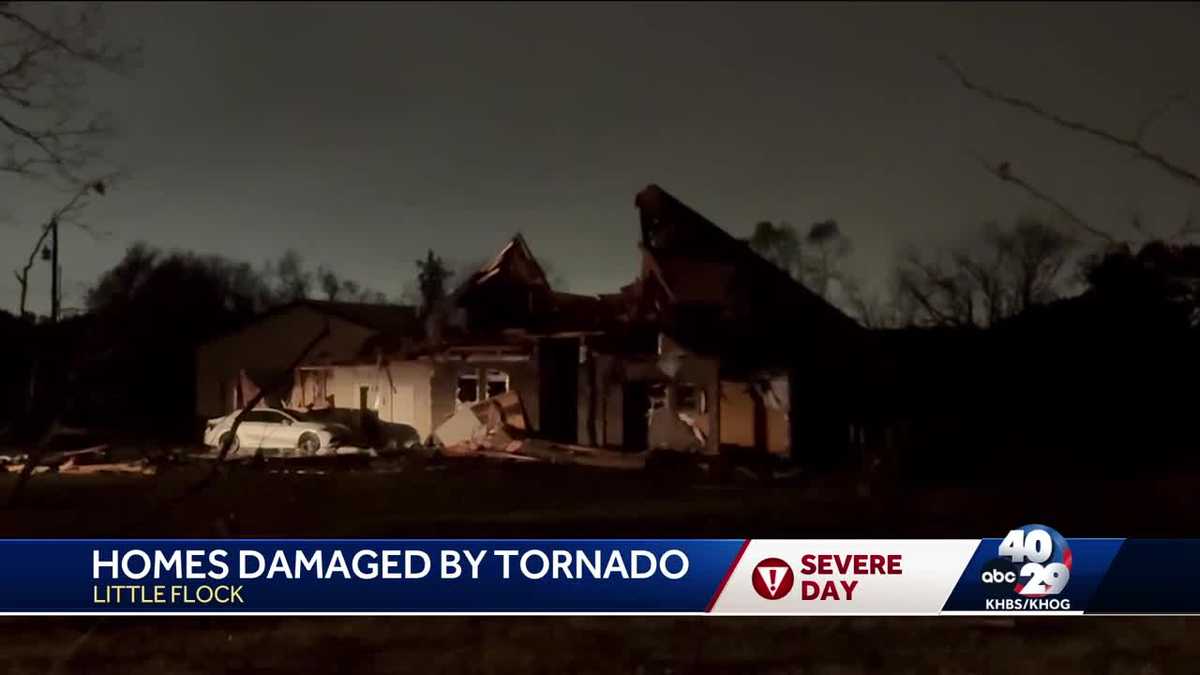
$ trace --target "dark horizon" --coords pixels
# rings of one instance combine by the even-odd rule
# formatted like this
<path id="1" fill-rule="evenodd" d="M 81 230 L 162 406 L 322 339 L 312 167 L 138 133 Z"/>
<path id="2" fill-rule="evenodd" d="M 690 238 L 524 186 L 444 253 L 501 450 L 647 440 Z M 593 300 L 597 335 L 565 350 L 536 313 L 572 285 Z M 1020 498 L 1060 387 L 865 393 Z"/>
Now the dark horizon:
<path id="1" fill-rule="evenodd" d="M 633 279 L 637 267 L 635 193 L 657 182 L 736 235 L 746 237 L 757 220 L 787 221 L 799 227 L 834 217 L 855 245 L 848 269 L 877 287 L 893 269 L 893 251 L 907 243 L 932 248 L 966 240 L 980 223 L 1046 209 L 981 170 L 971 152 L 1006 161 L 1104 228 L 1122 229 L 1136 212 L 1161 231 L 1176 227 L 1197 199 L 1143 162 L 965 92 L 933 58 L 944 50 L 981 80 L 1109 128 L 1126 131 L 1174 95 L 1193 90 L 1200 68 L 1187 50 L 1198 19 L 1193 5 L 1010 6 L 706 5 L 693 6 L 363 5 L 115 5 L 107 8 L 111 39 L 144 42 L 144 65 L 128 79 L 94 76 L 88 95 L 94 109 L 111 111 L 124 132 L 107 149 L 130 176 L 84 214 L 89 224 L 112 235 L 98 241 L 74 228 L 63 229 L 64 307 L 80 307 L 84 290 L 135 241 L 261 262 L 294 247 L 311 265 L 324 264 L 395 299 L 416 273 L 413 261 L 428 248 L 458 264 L 491 256 L 513 232 L 522 231 L 536 255 L 552 263 L 575 292 L 611 291 Z M 0 247 L 6 267 L 19 268 L 47 212 L 60 200 L 47 186 L 5 176 L 8 199 L 1 207 Z M 1176 106 L 1152 126 L 1146 142 L 1188 162 L 1200 152 L 1194 100 Z M 31 309 L 44 314 L 48 295 L 40 265 L 32 274 Z M 16 311 L 17 282 L 0 274 L 0 307 Z"/>

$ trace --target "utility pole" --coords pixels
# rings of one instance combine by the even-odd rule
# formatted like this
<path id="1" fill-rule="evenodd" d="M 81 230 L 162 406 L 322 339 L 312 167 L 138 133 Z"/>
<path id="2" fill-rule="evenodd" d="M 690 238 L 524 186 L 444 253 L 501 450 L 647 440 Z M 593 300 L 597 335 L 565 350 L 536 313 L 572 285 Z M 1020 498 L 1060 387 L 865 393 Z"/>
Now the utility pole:
<path id="1" fill-rule="evenodd" d="M 59 218 L 79 207 L 79 203 L 90 191 L 103 196 L 108 189 L 103 179 L 90 182 L 82 186 L 66 204 L 54 211 L 49 220 L 42 228 L 41 234 L 30 252 L 25 264 L 21 269 L 14 272 L 20 286 L 20 300 L 19 311 L 22 318 L 27 317 L 26 306 L 28 291 L 29 275 L 39 251 L 42 253 L 42 261 L 49 259 L 51 264 L 51 322 L 57 322 L 60 312 L 60 295 L 61 270 L 59 263 Z M 51 240 L 49 255 L 43 245 L 48 236 Z"/>
<path id="2" fill-rule="evenodd" d="M 51 235 L 51 272 L 52 276 L 51 291 L 51 322 L 54 323 L 58 322 L 60 307 L 60 293 L 59 284 L 60 278 L 59 255 L 59 226 L 57 216 L 50 221 Z"/>

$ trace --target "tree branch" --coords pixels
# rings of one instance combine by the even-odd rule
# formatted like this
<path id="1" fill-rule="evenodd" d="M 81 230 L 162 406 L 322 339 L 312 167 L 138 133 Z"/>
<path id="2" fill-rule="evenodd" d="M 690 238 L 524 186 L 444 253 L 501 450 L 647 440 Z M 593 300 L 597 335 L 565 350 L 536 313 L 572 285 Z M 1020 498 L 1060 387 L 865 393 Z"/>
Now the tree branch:
<path id="1" fill-rule="evenodd" d="M 0 25 L 9 39 L 0 44 L 0 118 L 0 136 L 7 137 L 0 145 L 0 171 L 41 178 L 48 174 L 40 168 L 47 167 L 70 184 L 80 184 L 83 168 L 97 158 L 97 143 L 112 133 L 112 126 L 103 115 L 84 120 L 76 98 L 85 93 L 87 71 L 93 67 L 120 74 L 135 65 L 141 46 L 117 46 L 101 38 L 103 11 L 98 5 L 88 5 L 54 13 L 48 18 L 39 18 L 44 12 L 35 6 L 27 7 L 0 1 Z"/>
<path id="2" fill-rule="evenodd" d="M 973 81 L 950 57 L 944 54 L 938 54 L 938 60 L 954 74 L 964 88 L 992 100 L 1029 113 L 1067 129 L 1097 138 L 1131 151 L 1137 156 L 1154 164 L 1176 178 L 1196 187 L 1200 187 L 1200 174 L 1180 165 L 1160 154 L 1150 150 L 1140 143 L 1140 137 L 1127 138 L 1083 122 L 1066 118 L 1057 113 L 1048 110 L 1028 100 L 1008 95 Z"/>
<path id="3" fill-rule="evenodd" d="M 44 133 L 35 133 L 0 114 L 0 124 L 14 134 L 27 140 L 39 148 L 47 157 L 52 163 L 58 166 L 62 166 L 66 163 L 62 156 L 49 146 L 46 141 L 47 135 Z"/>
<path id="4" fill-rule="evenodd" d="M 977 154 L 976 158 L 984 169 L 1002 181 L 1011 183 L 1020 187 L 1033 197 L 1052 207 L 1069 222 L 1093 236 L 1101 239 L 1110 244 L 1116 243 L 1116 239 L 1110 234 L 1090 225 L 1062 202 L 1051 195 L 1043 191 L 1011 171 L 1011 165 L 1007 162 L 1003 162 L 993 165 Z"/>
<path id="5" fill-rule="evenodd" d="M 70 214 L 82 208 L 81 201 L 91 190 L 103 195 L 111 179 L 118 174 L 113 173 L 99 179 L 86 181 L 73 195 L 69 200 L 52 213 L 43 227 L 40 235 L 32 249 L 25 264 L 20 271 L 13 271 L 20 285 L 19 317 L 25 318 L 29 274 L 38 253 L 55 223 L 63 220 Z M 76 223 L 82 229 L 91 233 L 90 229 Z"/>
<path id="6" fill-rule="evenodd" d="M 1188 101 L 1190 97 L 1183 93 L 1177 93 L 1171 97 L 1160 106 L 1150 112 L 1140 121 L 1134 138 L 1138 143 L 1142 142 L 1151 125 L 1164 116 L 1173 108 L 1179 104 Z"/>
<path id="7" fill-rule="evenodd" d="M 137 53 L 138 49 L 134 48 L 121 51 L 89 46 L 86 41 L 95 28 L 95 16 L 87 11 L 81 12 L 78 21 L 73 25 L 63 26 L 59 33 L 41 26 L 11 9 L 0 9 L 0 19 L 21 27 L 39 39 L 80 60 L 115 70 L 127 59 Z M 85 40 L 82 45 L 74 44 L 62 35 L 70 36 L 77 32 Z"/>

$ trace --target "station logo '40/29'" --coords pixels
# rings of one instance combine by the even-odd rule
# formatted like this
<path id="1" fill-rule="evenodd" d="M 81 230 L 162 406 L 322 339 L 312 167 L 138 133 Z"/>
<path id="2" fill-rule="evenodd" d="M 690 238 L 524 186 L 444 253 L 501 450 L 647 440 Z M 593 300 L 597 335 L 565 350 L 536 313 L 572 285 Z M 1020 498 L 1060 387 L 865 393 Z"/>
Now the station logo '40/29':
<path id="1" fill-rule="evenodd" d="M 998 557 L 986 564 L 981 574 L 981 580 L 987 588 L 998 589 L 1010 586 L 1015 593 L 1028 597 L 1041 597 L 1057 595 L 1063 592 L 1069 582 L 1072 563 L 1072 553 L 1065 539 L 1055 530 L 1043 525 L 1029 525 L 1009 531 L 998 547 Z"/>

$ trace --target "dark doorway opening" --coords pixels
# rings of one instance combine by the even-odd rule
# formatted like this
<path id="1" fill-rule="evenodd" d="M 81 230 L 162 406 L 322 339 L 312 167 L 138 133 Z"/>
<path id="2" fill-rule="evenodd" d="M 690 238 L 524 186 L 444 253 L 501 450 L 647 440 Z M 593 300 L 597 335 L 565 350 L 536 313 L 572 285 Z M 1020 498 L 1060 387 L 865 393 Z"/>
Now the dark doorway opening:
<path id="1" fill-rule="evenodd" d="M 578 394 L 579 340 L 572 338 L 553 338 L 540 341 L 538 348 L 540 427 L 541 435 L 550 440 L 567 443 L 576 443 L 578 433 Z"/>
<path id="2" fill-rule="evenodd" d="M 622 405 L 623 431 L 622 440 L 623 447 L 633 450 L 643 450 L 647 448 L 649 435 L 648 416 L 650 404 L 649 393 L 649 387 L 647 382 L 628 382 L 623 386 Z"/>

